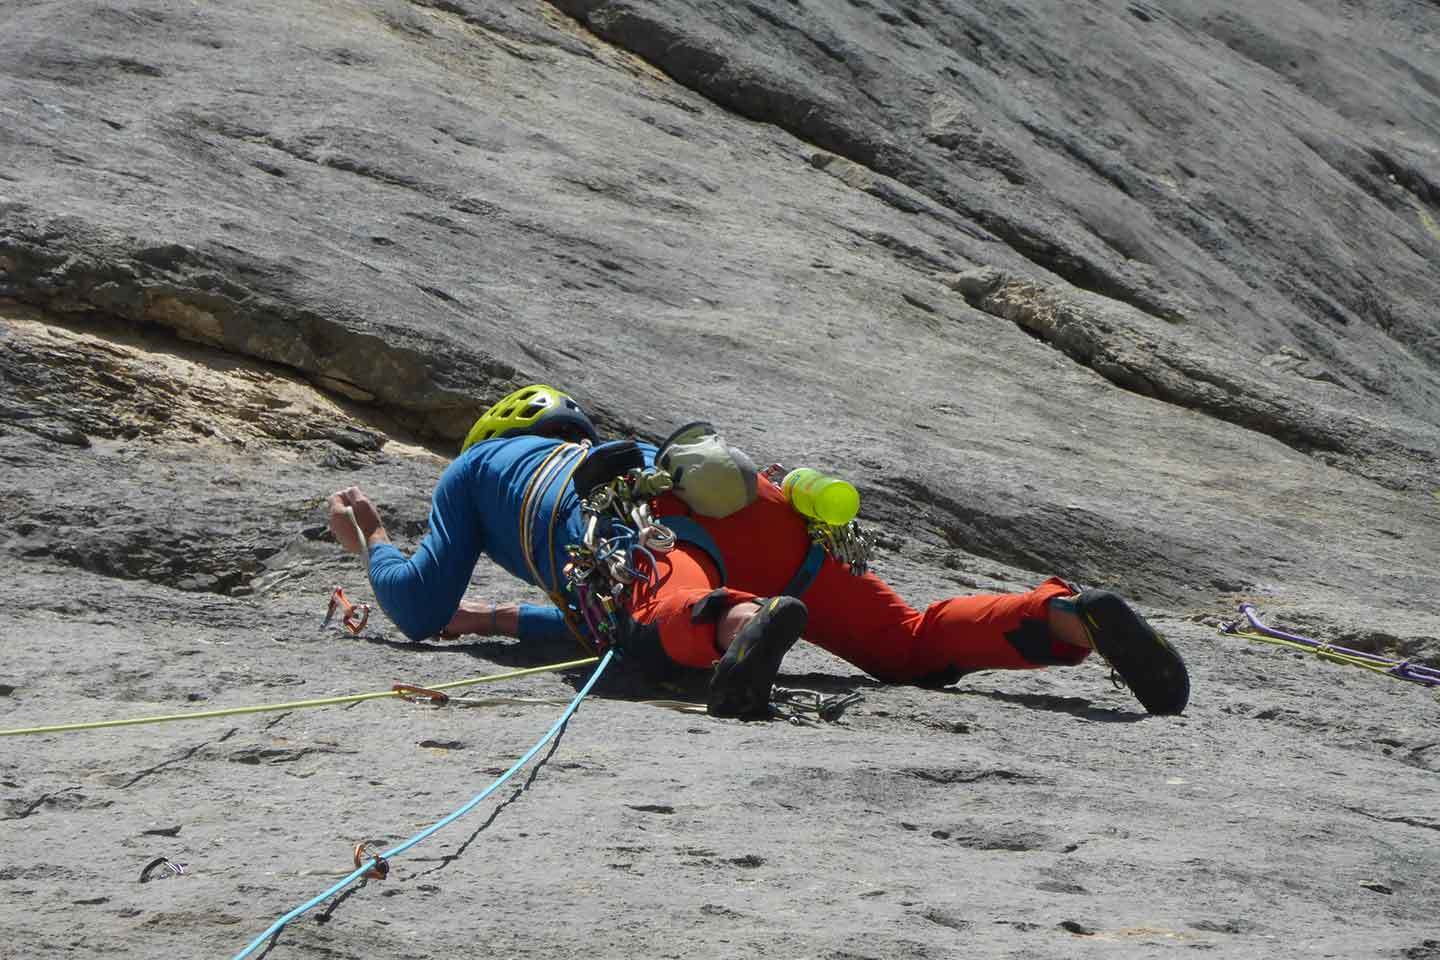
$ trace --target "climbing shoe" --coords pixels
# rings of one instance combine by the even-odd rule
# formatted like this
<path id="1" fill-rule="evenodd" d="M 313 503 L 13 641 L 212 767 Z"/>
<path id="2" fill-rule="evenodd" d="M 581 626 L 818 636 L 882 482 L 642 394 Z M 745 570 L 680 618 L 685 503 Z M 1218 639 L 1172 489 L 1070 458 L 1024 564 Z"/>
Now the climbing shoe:
<path id="1" fill-rule="evenodd" d="M 760 610 L 747 621 L 715 667 L 710 681 L 707 708 L 711 716 L 747 719 L 768 718 L 771 713 L 770 697 L 773 684 L 783 657 L 804 632 L 808 618 L 807 608 L 799 599 L 782 596 L 761 601 Z"/>
<path id="2" fill-rule="evenodd" d="M 1074 599 L 1074 607 L 1087 629 L 1095 648 L 1150 714 L 1180 714 L 1187 704 L 1190 690 L 1187 669 L 1179 653 L 1119 596 L 1102 590 L 1085 590 Z"/>

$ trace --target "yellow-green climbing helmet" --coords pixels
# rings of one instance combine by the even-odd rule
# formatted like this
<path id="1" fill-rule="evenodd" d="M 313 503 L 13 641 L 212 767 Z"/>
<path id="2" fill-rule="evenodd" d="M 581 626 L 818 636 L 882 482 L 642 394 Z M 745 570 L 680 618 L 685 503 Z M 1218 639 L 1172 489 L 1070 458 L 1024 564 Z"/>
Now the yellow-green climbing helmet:
<path id="1" fill-rule="evenodd" d="M 472 427 L 461 446 L 462 453 L 474 444 L 489 439 L 527 435 L 558 437 L 576 440 L 587 439 L 594 443 L 598 442 L 598 434 L 593 424 L 576 401 L 568 395 L 548 385 L 535 384 L 523 387 L 506 396 L 483 413 Z"/>

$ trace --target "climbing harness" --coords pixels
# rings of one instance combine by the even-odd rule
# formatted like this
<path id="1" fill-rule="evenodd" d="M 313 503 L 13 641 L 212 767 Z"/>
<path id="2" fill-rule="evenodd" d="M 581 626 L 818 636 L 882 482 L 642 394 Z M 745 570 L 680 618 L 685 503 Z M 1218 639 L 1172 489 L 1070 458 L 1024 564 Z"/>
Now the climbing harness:
<path id="1" fill-rule="evenodd" d="M 568 545 L 564 576 L 593 642 L 599 650 L 607 650 L 617 642 L 623 626 L 625 594 L 636 581 L 652 583 L 659 572 L 655 554 L 671 551 L 677 542 L 675 533 L 653 516 L 650 500 L 672 488 L 670 474 L 655 468 L 634 468 L 594 487 L 581 499 L 582 532 L 581 543 Z"/>
<path id="2" fill-rule="evenodd" d="M 1329 662 L 1359 667 L 1429 687 L 1440 687 L 1440 669 L 1416 662 L 1412 658 L 1396 659 L 1310 639 L 1268 626 L 1261 621 L 1253 604 L 1242 603 L 1238 606 L 1241 618 L 1221 625 L 1219 629 L 1224 634 L 1311 652 L 1320 658 Z"/>
<path id="3" fill-rule="evenodd" d="M 363 630 L 368 622 L 371 609 L 369 604 L 354 604 L 346 597 L 342 588 L 337 585 L 331 595 L 326 615 L 321 624 L 322 628 L 327 627 L 335 618 L 337 611 L 341 611 L 340 624 L 353 635 L 358 636 Z"/>
<path id="4" fill-rule="evenodd" d="M 390 861 L 469 812 L 497 790 L 535 757 L 541 749 L 561 732 L 609 665 L 614 654 L 612 649 L 600 659 L 593 673 L 548 731 L 524 754 L 490 785 L 454 811 L 395 847 L 377 854 L 357 847 L 355 851 L 356 868 L 323 892 L 283 915 L 238 953 L 232 960 L 243 960 L 275 936 L 289 923 L 357 881 L 366 877 L 384 862 L 386 873 Z M 362 858 L 363 851 L 369 858 Z"/>
<path id="5" fill-rule="evenodd" d="M 255 713 L 286 711 L 316 707 L 357 703 L 373 699 L 404 696 L 398 688 L 423 689 L 432 692 L 454 689 L 484 683 L 586 666 L 595 663 L 598 658 L 588 657 L 539 667 L 519 669 L 503 673 L 465 679 L 419 688 L 412 685 L 398 684 L 390 690 L 265 705 L 229 708 L 178 714 L 0 730 L 0 737 L 36 734 L 59 733 L 176 721 L 204 719 Z"/>
<path id="6" fill-rule="evenodd" d="M 570 630 L 588 651 L 602 652 L 615 645 L 625 624 L 624 605 L 626 595 L 636 581 L 653 582 L 658 573 L 656 554 L 673 550 L 678 538 L 670 523 L 679 524 L 682 519 L 654 517 L 650 500 L 675 488 L 670 472 L 657 467 L 633 466 L 581 493 L 582 534 L 579 543 L 565 546 L 568 558 L 559 577 L 544 578 L 534 554 L 532 537 L 540 522 L 541 504 L 555 482 L 567 484 L 574 480 L 593 450 L 584 442 L 556 447 L 531 477 L 522 499 L 520 535 L 533 581 L 546 590 L 555 606 L 560 609 Z M 874 542 L 856 520 L 837 526 L 811 519 L 807 525 L 812 545 L 795 576 L 783 592 L 798 598 L 816 577 L 826 555 L 834 557 L 857 577 L 867 572 Z M 556 495 L 545 542 L 546 553 L 553 558 L 561 495 Z M 698 545 L 712 555 L 723 573 L 723 561 L 706 534 Z M 773 464 L 763 472 L 773 481 L 785 472 L 781 465 Z"/>

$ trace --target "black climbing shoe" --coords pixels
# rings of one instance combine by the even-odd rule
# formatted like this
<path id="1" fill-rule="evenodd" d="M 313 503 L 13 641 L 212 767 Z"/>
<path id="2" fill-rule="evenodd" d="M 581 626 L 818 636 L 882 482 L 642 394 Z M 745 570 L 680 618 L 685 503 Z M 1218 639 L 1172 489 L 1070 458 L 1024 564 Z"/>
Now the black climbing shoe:
<path id="1" fill-rule="evenodd" d="M 1179 653 L 1119 596 L 1102 590 L 1085 590 L 1074 601 L 1075 608 L 1084 623 L 1097 650 L 1124 682 L 1150 714 L 1180 714 L 1187 704 L 1190 689 L 1187 669 Z"/>
<path id="2" fill-rule="evenodd" d="M 714 669 L 710 682 L 707 709 L 711 716 L 748 719 L 767 718 L 771 715 L 770 696 L 775 677 L 784 656 L 804 631 L 808 618 L 807 608 L 799 599 L 782 596 L 762 601 L 760 610 L 744 625 Z"/>

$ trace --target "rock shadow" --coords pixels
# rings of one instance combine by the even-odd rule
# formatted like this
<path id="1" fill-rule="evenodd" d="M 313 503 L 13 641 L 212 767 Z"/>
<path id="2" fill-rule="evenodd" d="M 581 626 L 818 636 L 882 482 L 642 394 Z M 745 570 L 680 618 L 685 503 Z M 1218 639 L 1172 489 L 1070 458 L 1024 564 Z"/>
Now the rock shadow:
<path id="1" fill-rule="evenodd" d="M 997 691 L 957 690 L 950 691 L 954 696 L 981 697 L 1032 708 L 1064 713 L 1091 721 L 1111 723 L 1132 723 L 1146 720 L 1149 715 L 1142 712 L 1099 707 L 1084 698 Z"/>

